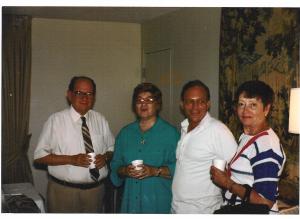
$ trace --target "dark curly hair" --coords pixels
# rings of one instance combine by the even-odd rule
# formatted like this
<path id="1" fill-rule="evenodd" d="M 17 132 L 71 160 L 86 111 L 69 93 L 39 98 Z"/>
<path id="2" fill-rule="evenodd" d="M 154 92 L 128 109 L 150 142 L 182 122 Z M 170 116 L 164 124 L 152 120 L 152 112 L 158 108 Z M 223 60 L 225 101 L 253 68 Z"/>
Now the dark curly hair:
<path id="1" fill-rule="evenodd" d="M 270 104 L 271 108 L 274 100 L 274 92 L 272 88 L 269 85 L 262 81 L 256 80 L 250 80 L 252 81 L 247 81 L 240 85 L 237 90 L 235 96 L 235 101 L 237 104 L 239 96 L 243 93 L 244 93 L 245 97 L 248 98 L 254 98 L 261 99 L 262 102 L 264 107 Z"/>
<path id="2" fill-rule="evenodd" d="M 134 89 L 132 97 L 132 109 L 136 114 L 135 106 L 136 108 L 136 102 L 137 98 L 140 93 L 147 92 L 151 93 L 153 97 L 158 105 L 157 115 L 159 113 L 162 107 L 162 94 L 159 88 L 153 84 L 151 83 L 140 83 L 142 84 L 138 84 Z"/>

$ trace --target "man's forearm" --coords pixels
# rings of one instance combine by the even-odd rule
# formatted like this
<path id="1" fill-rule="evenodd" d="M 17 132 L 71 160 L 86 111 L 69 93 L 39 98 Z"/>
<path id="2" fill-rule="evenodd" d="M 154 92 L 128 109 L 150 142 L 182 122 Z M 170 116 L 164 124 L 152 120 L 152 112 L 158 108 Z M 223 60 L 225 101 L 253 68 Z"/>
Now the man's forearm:
<path id="1" fill-rule="evenodd" d="M 66 165 L 68 164 L 73 165 L 72 160 L 72 156 L 68 155 L 62 155 L 50 154 L 48 155 L 34 160 L 35 163 L 48 165 L 52 166 L 61 165 Z"/>

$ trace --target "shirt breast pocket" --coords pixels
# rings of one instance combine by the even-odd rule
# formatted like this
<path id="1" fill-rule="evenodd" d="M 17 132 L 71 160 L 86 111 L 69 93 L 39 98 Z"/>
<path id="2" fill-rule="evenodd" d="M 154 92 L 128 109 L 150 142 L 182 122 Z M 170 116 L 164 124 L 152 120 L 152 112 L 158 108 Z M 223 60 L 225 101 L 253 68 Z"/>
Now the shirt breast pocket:
<path id="1" fill-rule="evenodd" d="M 107 147 L 105 143 L 104 135 L 100 134 L 96 134 L 92 135 L 92 140 L 94 152 L 97 154 L 102 154 L 106 152 L 106 147 Z"/>

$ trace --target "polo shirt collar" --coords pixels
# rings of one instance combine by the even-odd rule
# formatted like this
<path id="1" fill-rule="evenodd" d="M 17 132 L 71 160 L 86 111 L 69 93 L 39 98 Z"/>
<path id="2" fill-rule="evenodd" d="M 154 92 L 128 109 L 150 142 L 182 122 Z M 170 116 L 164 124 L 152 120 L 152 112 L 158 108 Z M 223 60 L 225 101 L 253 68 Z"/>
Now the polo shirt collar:
<path id="1" fill-rule="evenodd" d="M 194 131 L 197 132 L 203 130 L 207 125 L 208 124 L 210 119 L 211 119 L 210 113 L 208 111 L 206 114 L 200 122 L 192 131 L 193 133 Z M 182 130 L 183 130 L 187 133 L 188 128 L 189 124 L 189 122 L 187 118 L 181 123 Z"/>

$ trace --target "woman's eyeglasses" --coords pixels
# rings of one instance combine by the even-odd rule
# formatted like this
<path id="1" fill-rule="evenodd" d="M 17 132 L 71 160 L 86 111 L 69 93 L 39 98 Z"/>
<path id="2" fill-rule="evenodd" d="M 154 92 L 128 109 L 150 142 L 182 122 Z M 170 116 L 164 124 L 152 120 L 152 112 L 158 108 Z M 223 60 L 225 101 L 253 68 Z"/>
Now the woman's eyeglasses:
<path id="1" fill-rule="evenodd" d="M 137 98 L 136 103 L 139 104 L 150 104 L 154 103 L 155 99 L 152 97 L 149 97 L 145 98 Z"/>

